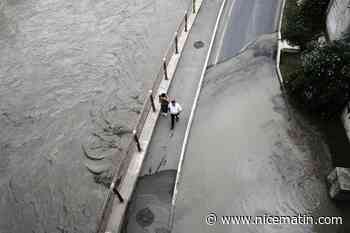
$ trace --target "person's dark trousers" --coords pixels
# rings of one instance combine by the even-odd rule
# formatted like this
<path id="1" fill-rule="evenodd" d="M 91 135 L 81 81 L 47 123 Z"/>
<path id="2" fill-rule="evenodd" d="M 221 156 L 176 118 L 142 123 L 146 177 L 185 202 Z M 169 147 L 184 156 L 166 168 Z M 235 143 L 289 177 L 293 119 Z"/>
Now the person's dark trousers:
<path id="1" fill-rule="evenodd" d="M 173 130 L 174 129 L 175 121 L 178 121 L 179 119 L 179 113 L 175 114 L 171 114 L 171 130 Z"/>
<path id="2" fill-rule="evenodd" d="M 161 105 L 161 109 L 163 113 L 167 113 L 168 111 L 168 105 Z"/>

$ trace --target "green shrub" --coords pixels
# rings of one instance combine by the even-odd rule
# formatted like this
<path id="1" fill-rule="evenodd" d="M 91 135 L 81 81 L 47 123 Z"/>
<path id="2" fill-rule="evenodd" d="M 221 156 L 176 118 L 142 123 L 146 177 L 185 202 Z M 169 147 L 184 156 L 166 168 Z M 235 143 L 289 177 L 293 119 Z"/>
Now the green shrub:
<path id="1" fill-rule="evenodd" d="M 297 70 L 288 77 L 286 84 L 286 88 L 290 95 L 307 109 L 313 112 L 318 113 L 325 117 L 332 117 L 339 113 L 350 99 L 350 47 L 342 42 L 335 42 L 321 46 L 314 41 L 302 54 L 301 58 L 302 62 L 302 68 Z"/>
<path id="2" fill-rule="evenodd" d="M 285 8 L 285 12 L 283 21 L 282 34 L 283 38 L 287 39 L 291 44 L 296 45 L 300 45 L 304 43 L 304 41 L 308 41 L 310 36 L 309 36 L 311 32 L 308 32 L 308 28 L 306 27 L 304 18 L 301 16 L 300 12 L 300 8 L 297 3 L 297 0 L 287 0 Z"/>
<path id="3" fill-rule="evenodd" d="M 300 1 L 296 0 L 287 0 L 283 22 L 282 34 L 284 38 L 288 40 L 291 44 L 296 45 L 300 45 L 303 50 L 306 47 L 307 43 L 311 41 L 321 33 L 325 31 L 326 19 L 326 11 L 330 0 L 304 0 Z"/>

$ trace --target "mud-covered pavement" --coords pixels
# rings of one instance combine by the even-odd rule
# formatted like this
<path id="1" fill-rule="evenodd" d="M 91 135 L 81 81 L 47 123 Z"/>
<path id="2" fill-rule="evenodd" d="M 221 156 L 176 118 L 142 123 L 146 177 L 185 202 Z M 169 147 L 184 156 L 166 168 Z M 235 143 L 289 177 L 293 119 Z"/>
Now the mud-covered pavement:
<path id="1" fill-rule="evenodd" d="M 102 0 L 98 1 L 84 0 L 79 1 L 65 0 L 0 0 L 0 189 L 0 233 L 91 232 L 95 229 L 97 216 L 102 204 L 106 190 L 103 185 L 95 183 L 93 173 L 98 182 L 107 182 L 111 175 L 110 169 L 113 163 L 118 166 L 120 157 L 114 155 L 123 148 L 131 129 L 142 107 L 144 95 L 151 85 L 160 65 L 161 58 L 188 4 L 186 0 L 165 1 L 155 0 Z M 84 154 L 93 159 L 89 161 Z"/>
<path id="2" fill-rule="evenodd" d="M 182 105 L 183 110 L 180 115 L 180 119 L 175 125 L 174 131 L 170 130 L 170 116 L 165 117 L 161 116 L 158 120 L 140 172 L 140 176 L 129 204 L 125 217 L 123 228 L 123 232 L 134 233 L 152 232 L 153 233 L 169 233 L 169 229 L 168 224 L 171 205 L 172 192 L 176 176 L 183 141 L 191 111 L 191 105 L 195 97 L 198 84 L 208 51 L 217 15 L 222 4 L 222 0 L 217 1 L 203 1 L 195 22 L 186 41 L 183 51 L 170 87 L 168 93 L 170 97 L 175 97 L 178 102 Z M 149 224 L 144 224 L 140 219 L 144 219 Z M 199 42 L 204 46 L 195 46 Z M 165 192 L 163 187 L 167 187 Z"/>
<path id="3" fill-rule="evenodd" d="M 263 36 L 236 57 L 210 68 L 207 73 L 187 148 L 176 203 L 173 233 L 192 232 L 211 232 L 310 233 L 349 232 L 349 211 L 342 205 L 336 205 L 328 196 L 325 178 L 332 166 L 329 152 L 318 130 L 290 106 L 283 97 L 280 90 L 273 57 L 275 53 L 276 38 L 273 34 Z M 219 223 L 221 215 L 248 216 L 295 216 L 299 214 L 306 214 L 310 216 L 342 216 L 344 225 L 223 225 Z M 218 223 L 211 226 L 207 225 L 205 219 L 210 212 L 218 215 Z"/>
<path id="4" fill-rule="evenodd" d="M 171 200 L 173 189 L 173 182 L 168 182 L 175 180 L 176 170 L 164 170 L 151 175 L 142 176 L 138 181 L 137 187 L 130 204 L 127 218 L 124 223 L 124 233 L 138 232 L 141 233 L 147 232 L 158 233 L 170 233 L 168 228 L 169 214 L 169 204 Z"/>

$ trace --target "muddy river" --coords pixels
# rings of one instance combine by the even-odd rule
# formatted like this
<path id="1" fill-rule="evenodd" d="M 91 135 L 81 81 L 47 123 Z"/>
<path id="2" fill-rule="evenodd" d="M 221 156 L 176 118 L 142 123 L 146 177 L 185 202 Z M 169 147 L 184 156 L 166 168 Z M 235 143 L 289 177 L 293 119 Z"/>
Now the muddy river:
<path id="1" fill-rule="evenodd" d="M 162 1 L 158 0 L 83 0 L 79 1 L 67 0 L 0 0 L 0 184 L 0 233 L 93 232 L 96 227 L 96 220 L 106 193 L 106 187 L 101 183 L 107 183 L 111 175 L 111 167 L 119 163 L 118 154 L 123 148 L 135 121 L 142 107 L 144 95 L 150 87 L 160 64 L 161 58 L 186 8 L 187 0 Z M 88 160 L 84 154 L 100 158 L 95 161 Z"/>

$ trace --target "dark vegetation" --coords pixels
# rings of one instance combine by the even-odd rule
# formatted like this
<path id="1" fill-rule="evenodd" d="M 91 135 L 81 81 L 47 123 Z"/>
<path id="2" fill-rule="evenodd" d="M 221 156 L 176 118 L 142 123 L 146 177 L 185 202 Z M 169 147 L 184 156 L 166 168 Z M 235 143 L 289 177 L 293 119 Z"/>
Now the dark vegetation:
<path id="1" fill-rule="evenodd" d="M 323 118 L 331 118 L 339 115 L 342 110 L 350 99 L 350 47 L 348 42 L 345 38 L 338 41 L 329 41 L 325 40 L 326 14 L 329 0 L 306 0 L 302 1 L 292 0 L 287 0 L 283 22 L 282 35 L 290 44 L 300 46 L 300 52 L 295 54 L 282 54 L 281 68 L 284 75 L 286 89 L 291 99 L 304 109 Z"/>
<path id="2" fill-rule="evenodd" d="M 286 2 L 285 15 L 284 15 L 282 31 L 283 38 L 287 39 L 290 43 L 294 45 L 298 45 L 305 49 L 307 43 L 317 38 L 321 34 L 325 31 L 326 25 L 326 13 L 328 6 L 330 0 L 287 0 Z"/>

